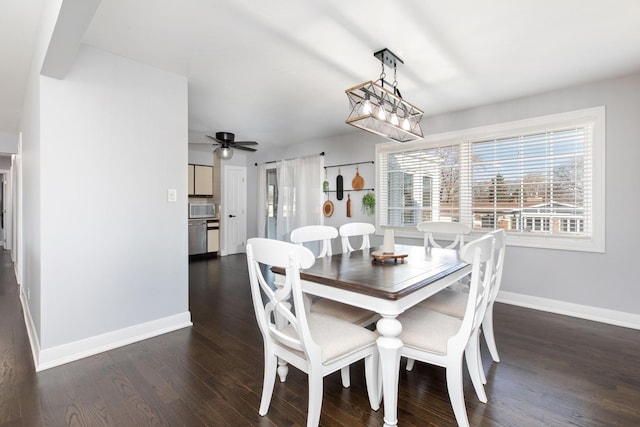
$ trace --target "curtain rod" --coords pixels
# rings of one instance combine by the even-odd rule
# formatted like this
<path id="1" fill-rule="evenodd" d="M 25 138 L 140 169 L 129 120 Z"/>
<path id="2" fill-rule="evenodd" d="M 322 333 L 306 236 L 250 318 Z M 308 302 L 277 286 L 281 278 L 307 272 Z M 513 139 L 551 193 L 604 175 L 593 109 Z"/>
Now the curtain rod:
<path id="1" fill-rule="evenodd" d="M 324 166 L 325 169 L 332 168 L 347 166 L 363 164 L 370 164 L 368 163 L 374 164 L 374 161 L 364 161 L 362 162 L 357 162 L 342 164 L 336 165 Z"/>
<path id="2" fill-rule="evenodd" d="M 282 160 L 272 160 L 274 161 L 269 161 L 263 163 L 265 164 L 275 163 Z M 325 152 L 320 152 L 319 154 L 320 156 L 324 156 L 325 154 Z M 293 160 L 296 158 L 290 158 L 288 159 L 283 159 L 286 160 Z M 255 166 L 258 166 L 258 163 L 255 163 Z"/>

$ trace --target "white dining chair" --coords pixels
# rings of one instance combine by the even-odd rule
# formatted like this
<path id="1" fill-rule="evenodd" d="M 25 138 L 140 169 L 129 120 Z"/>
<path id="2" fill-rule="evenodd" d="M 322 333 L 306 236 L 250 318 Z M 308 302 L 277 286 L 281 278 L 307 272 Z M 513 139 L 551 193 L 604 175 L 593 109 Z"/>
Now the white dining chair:
<path id="1" fill-rule="evenodd" d="M 493 312 L 494 304 L 500 289 L 506 248 L 506 234 L 504 230 L 497 230 L 489 233 L 494 239 L 494 264 L 487 306 L 483 321 L 482 320 L 481 330 L 491 355 L 494 362 L 500 362 L 499 356 L 495 340 L 493 324 Z M 451 316 L 459 318 L 463 318 L 469 295 L 446 288 L 441 291 L 421 302 L 419 306 L 427 308 Z M 482 380 L 486 385 L 486 379 L 480 360 L 477 361 L 480 363 Z M 410 371 L 411 360 L 407 365 Z"/>
<path id="2" fill-rule="evenodd" d="M 424 245 L 426 249 L 432 247 L 459 250 L 464 246 L 465 240 L 465 236 L 471 232 L 471 228 L 463 223 L 456 222 L 434 221 L 421 222 L 417 226 L 417 230 L 423 232 L 424 236 Z M 457 283 L 450 286 L 451 289 L 458 290 L 468 289 L 468 277 L 465 277 Z"/>
<path id="3" fill-rule="evenodd" d="M 494 270 L 488 304 L 486 312 L 482 324 L 482 332 L 485 338 L 486 343 L 494 362 L 500 362 L 500 359 L 495 340 L 493 318 L 494 305 L 500 290 L 506 250 L 506 232 L 503 230 L 497 230 L 490 233 L 495 238 L 494 247 Z"/>
<path id="4" fill-rule="evenodd" d="M 320 418 L 323 390 L 323 377 L 364 358 L 368 399 L 373 410 L 379 409 L 378 355 L 376 343 L 377 333 L 343 320 L 320 313 L 307 313 L 304 307 L 299 271 L 311 267 L 315 261 L 313 253 L 308 249 L 291 243 L 261 238 L 252 238 L 247 241 L 246 253 L 253 304 L 259 328 L 263 337 L 264 351 L 264 380 L 259 413 L 262 417 L 267 414 L 273 393 L 279 358 L 308 374 L 309 388 L 307 426 L 318 426 Z M 286 272 L 283 286 L 274 288 L 265 278 L 263 272 L 271 266 L 283 268 Z M 285 325 L 276 323 L 275 318 L 285 319 Z"/>
<path id="5" fill-rule="evenodd" d="M 424 245 L 426 248 L 431 247 L 454 249 L 460 249 L 464 246 L 465 236 L 471 232 L 471 228 L 463 223 L 455 222 L 433 221 L 422 222 L 417 225 L 417 230 L 424 233 Z M 448 244 L 441 243 L 444 241 L 451 242 Z"/>
<path id="6" fill-rule="evenodd" d="M 333 316 L 360 326 L 367 326 L 376 321 L 379 317 L 377 313 L 354 306 L 338 302 L 330 299 L 322 298 L 316 299 L 312 301 L 311 298 L 305 298 L 306 305 L 309 307 L 309 311 L 315 313 L 321 313 Z M 291 242 L 300 245 L 308 244 L 320 241 L 321 245 L 317 258 L 319 258 L 332 255 L 331 243 L 332 239 L 338 236 L 338 231 L 335 227 L 320 225 L 311 225 L 297 228 L 292 231 L 290 235 Z M 341 372 L 343 386 L 346 388 L 350 387 L 350 381 L 349 368 L 347 365 Z"/>
<path id="7" fill-rule="evenodd" d="M 466 306 L 463 319 L 443 314 L 420 306 L 413 307 L 398 317 L 403 327 L 400 338 L 404 344 L 400 354 L 410 359 L 445 367 L 448 391 L 456 420 L 460 426 L 469 426 L 464 399 L 463 386 L 463 367 L 462 358 L 464 354 L 473 385 L 479 400 L 486 404 L 487 399 L 481 379 L 480 368 L 477 362 L 478 358 L 477 331 L 484 316 L 490 289 L 493 266 L 493 236 L 486 235 L 465 245 L 460 252 L 461 259 L 472 265 L 469 293 L 469 302 Z"/>
<path id="8" fill-rule="evenodd" d="M 361 326 L 367 326 L 377 320 L 376 313 L 353 306 L 328 299 L 320 299 L 313 302 L 309 309 L 314 312 L 322 312 L 342 319 Z M 313 225 L 309 226 L 304 226 L 293 230 L 290 235 L 291 242 L 301 245 L 317 242 L 321 242 L 321 247 L 317 258 L 332 255 L 331 240 L 338 236 L 338 231 L 335 227 L 320 225 Z"/>
<path id="9" fill-rule="evenodd" d="M 339 235 L 341 236 L 342 250 L 343 253 L 351 252 L 355 250 L 350 243 L 350 237 L 361 237 L 362 242 L 358 250 L 362 250 L 370 248 L 371 244 L 370 243 L 369 235 L 375 233 L 375 227 L 373 224 L 360 222 L 354 222 L 341 225 L 339 228 Z"/>
<path id="10" fill-rule="evenodd" d="M 290 236 L 290 241 L 297 244 L 304 246 L 305 243 L 320 242 L 320 249 L 318 254 L 316 255 L 318 258 L 332 255 L 332 240 L 338 236 L 338 231 L 335 227 L 322 225 L 310 225 L 308 226 L 302 226 L 291 231 Z"/>

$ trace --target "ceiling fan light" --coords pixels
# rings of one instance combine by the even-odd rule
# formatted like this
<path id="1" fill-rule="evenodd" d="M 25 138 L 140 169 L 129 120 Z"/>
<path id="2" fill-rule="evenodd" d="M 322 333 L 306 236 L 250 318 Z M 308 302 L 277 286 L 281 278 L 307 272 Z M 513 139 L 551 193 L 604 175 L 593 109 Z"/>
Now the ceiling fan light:
<path id="1" fill-rule="evenodd" d="M 233 154 L 233 149 L 230 147 L 220 147 L 218 150 L 218 154 L 221 160 L 228 160 L 232 158 Z"/>

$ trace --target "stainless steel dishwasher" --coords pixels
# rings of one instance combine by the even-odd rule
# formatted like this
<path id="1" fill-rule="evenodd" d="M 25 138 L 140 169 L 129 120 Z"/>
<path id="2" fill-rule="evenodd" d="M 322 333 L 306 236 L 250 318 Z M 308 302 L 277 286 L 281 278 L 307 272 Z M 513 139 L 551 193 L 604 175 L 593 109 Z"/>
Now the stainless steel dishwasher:
<path id="1" fill-rule="evenodd" d="M 193 220 L 189 220 L 188 233 L 188 247 L 189 255 L 203 254 L 207 252 L 207 224 L 206 220 L 195 220 L 191 219 Z"/>

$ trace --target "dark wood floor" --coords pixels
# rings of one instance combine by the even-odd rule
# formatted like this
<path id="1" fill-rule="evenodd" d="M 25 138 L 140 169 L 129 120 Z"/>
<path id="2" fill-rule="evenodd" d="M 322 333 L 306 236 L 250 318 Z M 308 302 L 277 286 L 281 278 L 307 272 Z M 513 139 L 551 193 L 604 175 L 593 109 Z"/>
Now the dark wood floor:
<path id="1" fill-rule="evenodd" d="M 190 263 L 190 305 L 194 326 L 35 374 L 18 296 L 18 291 L 8 253 L 3 251 L 0 255 L 0 426 L 285 426 L 304 425 L 307 401 L 307 381 L 305 375 L 292 368 L 286 383 L 277 383 L 269 414 L 263 418 L 257 414 L 262 384 L 262 343 L 252 310 L 244 255 L 201 260 Z M 501 304 L 496 304 L 496 339 L 502 356 L 502 363 L 492 365 L 488 353 L 483 352 L 484 364 L 488 370 L 487 405 L 477 401 L 468 376 L 465 380 L 465 393 L 471 426 L 640 426 L 640 332 Z M 399 420 L 401 426 L 444 426 L 455 425 L 447 394 L 444 369 L 417 364 L 413 372 L 401 371 L 399 393 Z M 322 426 L 382 426 L 382 410 L 375 412 L 369 408 L 364 387 L 364 369 L 361 363 L 352 367 L 352 387 L 343 390 L 338 373 L 326 377 L 321 420 Z"/>

